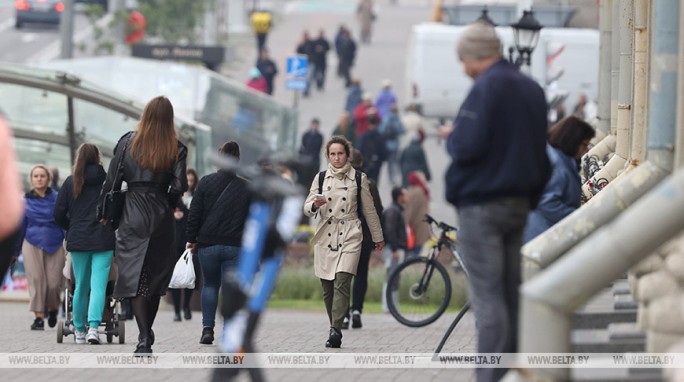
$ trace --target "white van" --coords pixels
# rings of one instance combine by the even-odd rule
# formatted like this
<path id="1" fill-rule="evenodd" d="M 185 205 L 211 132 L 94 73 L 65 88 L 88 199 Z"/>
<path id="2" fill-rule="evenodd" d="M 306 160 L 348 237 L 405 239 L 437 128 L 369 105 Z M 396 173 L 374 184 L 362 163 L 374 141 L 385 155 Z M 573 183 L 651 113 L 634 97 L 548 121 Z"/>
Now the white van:
<path id="1" fill-rule="evenodd" d="M 433 118 L 454 118 L 473 81 L 465 75 L 462 65 L 456 55 L 456 45 L 461 32 L 466 27 L 432 23 L 424 23 L 413 26 L 410 38 L 406 63 L 406 90 L 412 102 L 420 106 L 425 117 Z M 567 94 L 566 111 L 571 112 L 580 94 L 585 94 L 590 101 L 597 98 L 599 55 L 599 31 L 591 29 L 555 28 L 543 28 L 540 34 L 539 42 L 532 55 L 531 64 L 532 77 L 546 89 L 549 100 L 556 94 Z M 504 57 L 508 57 L 509 47 L 514 46 L 512 27 L 496 27 L 497 31 L 504 44 Z M 547 83 L 550 78 L 562 70 L 563 74 L 555 81 Z"/>

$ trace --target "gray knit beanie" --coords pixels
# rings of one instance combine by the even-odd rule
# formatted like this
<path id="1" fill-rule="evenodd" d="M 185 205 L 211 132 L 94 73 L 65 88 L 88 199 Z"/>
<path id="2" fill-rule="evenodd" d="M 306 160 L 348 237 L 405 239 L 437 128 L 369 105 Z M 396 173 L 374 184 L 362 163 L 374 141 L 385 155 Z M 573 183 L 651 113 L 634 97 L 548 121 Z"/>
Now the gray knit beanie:
<path id="1" fill-rule="evenodd" d="M 462 33 L 457 45 L 457 53 L 459 58 L 479 60 L 502 54 L 502 44 L 496 32 L 495 28 L 488 24 L 481 22 L 474 22 L 465 28 Z"/>

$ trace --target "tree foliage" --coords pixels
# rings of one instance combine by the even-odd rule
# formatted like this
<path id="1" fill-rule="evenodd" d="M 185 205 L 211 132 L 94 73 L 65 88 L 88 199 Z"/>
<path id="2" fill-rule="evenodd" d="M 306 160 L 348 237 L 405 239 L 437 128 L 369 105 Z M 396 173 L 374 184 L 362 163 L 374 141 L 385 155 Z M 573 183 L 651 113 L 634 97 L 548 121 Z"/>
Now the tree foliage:
<path id="1" fill-rule="evenodd" d="M 197 39 L 196 30 L 199 25 L 201 25 L 205 11 L 213 4 L 213 0 L 138 0 L 138 5 L 137 10 L 145 16 L 147 26 L 146 29 L 146 35 L 161 38 L 164 43 L 172 44 L 176 44 L 180 42 L 195 43 Z"/>

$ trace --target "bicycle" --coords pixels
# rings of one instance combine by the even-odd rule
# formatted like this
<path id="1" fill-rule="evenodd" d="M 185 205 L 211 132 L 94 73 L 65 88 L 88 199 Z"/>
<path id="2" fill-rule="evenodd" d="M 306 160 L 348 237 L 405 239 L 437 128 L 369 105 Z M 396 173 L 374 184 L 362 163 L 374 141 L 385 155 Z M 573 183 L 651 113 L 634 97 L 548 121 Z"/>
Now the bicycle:
<path id="1" fill-rule="evenodd" d="M 287 181 L 273 171 L 266 171 L 261 168 L 244 171 L 250 179 L 250 190 L 255 194 L 250 208 L 242 238 L 242 245 L 237 268 L 223 274 L 221 312 L 224 318 L 224 328 L 220 348 L 221 352 L 231 354 L 254 353 L 253 339 L 260 316 L 267 304 L 277 280 L 278 275 L 283 263 L 286 243 L 290 241 L 294 235 L 302 211 L 304 200 L 303 190 Z M 225 381 L 237 377 L 240 368 L 215 368 L 212 381 Z M 211 157 L 212 162 L 222 168 L 234 171 L 238 166 L 224 158 Z M 252 381 L 263 381 L 263 377 L 259 368 L 247 368 Z"/>
<path id="2" fill-rule="evenodd" d="M 386 290 L 386 300 L 390 312 L 400 323 L 410 327 L 422 327 L 430 324 L 437 320 L 447 309 L 451 298 L 452 290 L 451 279 L 445 266 L 437 261 L 442 249 L 446 249 L 453 255 L 454 259 L 467 276 L 467 271 L 463 261 L 455 247 L 456 241 L 450 237 L 450 233 L 455 233 L 457 229 L 443 222 L 439 222 L 427 214 L 425 220 L 431 226 L 436 225 L 441 231 L 436 243 L 430 247 L 427 256 L 409 258 L 398 266 L 389 277 Z M 469 308 L 467 303 L 462 310 L 460 317 Z"/>

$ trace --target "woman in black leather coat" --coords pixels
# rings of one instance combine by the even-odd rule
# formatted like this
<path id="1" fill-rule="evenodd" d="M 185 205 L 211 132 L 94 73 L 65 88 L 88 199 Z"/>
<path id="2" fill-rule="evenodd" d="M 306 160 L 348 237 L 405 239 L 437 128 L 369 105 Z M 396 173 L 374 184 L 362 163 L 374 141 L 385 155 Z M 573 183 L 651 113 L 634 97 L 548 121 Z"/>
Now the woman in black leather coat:
<path id="1" fill-rule="evenodd" d="M 128 187 L 123 214 L 116 235 L 115 258 L 117 262 L 119 274 L 114 292 L 115 298 L 130 298 L 140 334 L 135 354 L 152 354 L 151 346 L 154 342 L 153 323 L 157 313 L 161 296 L 165 294 L 176 262 L 179 256 L 175 248 L 175 229 L 173 213 L 178 200 L 187 189 L 186 168 L 187 149 L 176 137 L 173 108 L 167 97 L 160 96 L 151 100 L 146 106 L 135 132 L 129 132 L 122 137 L 114 150 L 106 181 L 103 185 L 98 210 L 100 215 L 105 194 L 111 190 L 116 178 L 118 162 L 126 146 L 123 163 L 123 179 Z"/>

